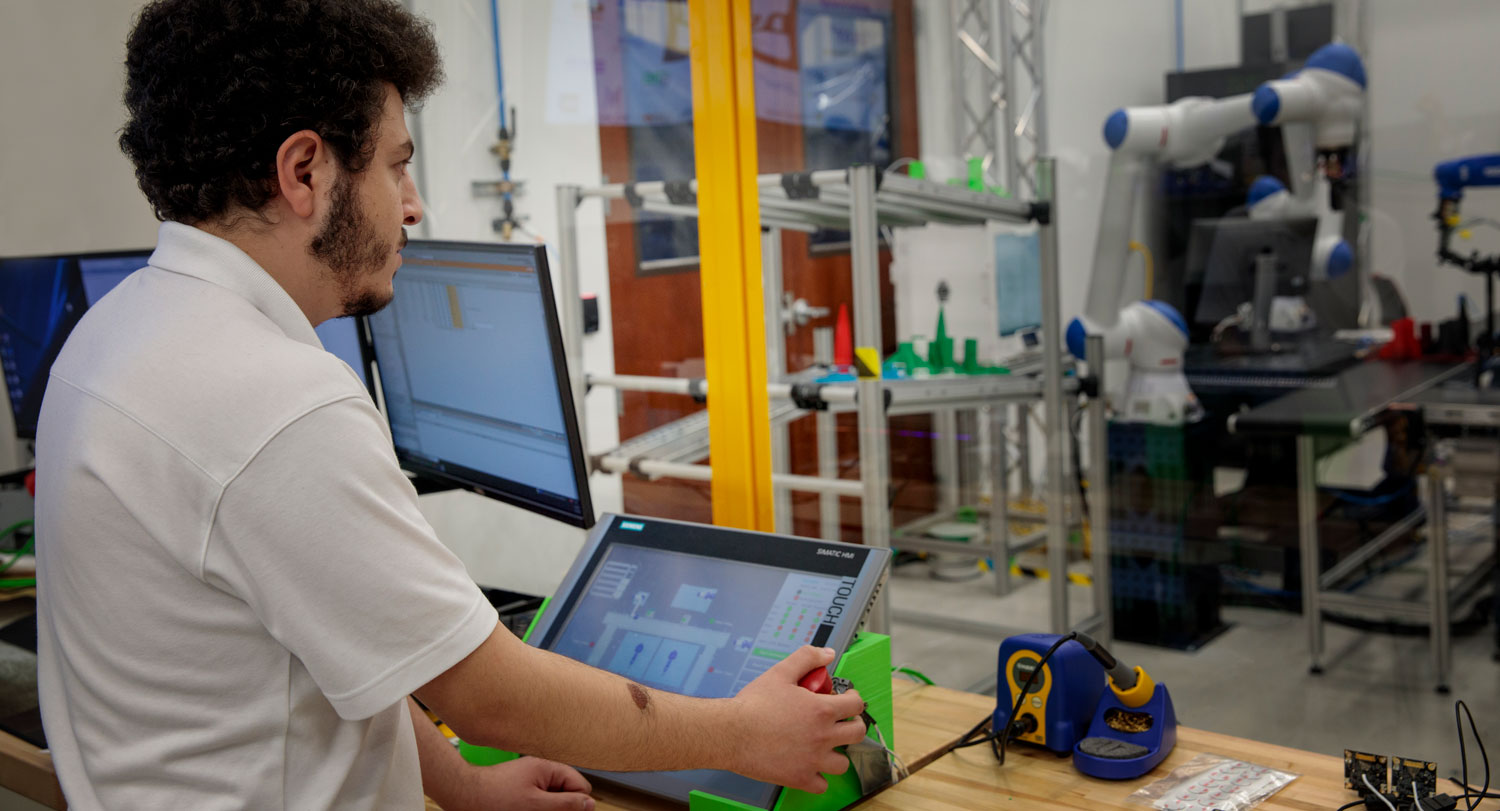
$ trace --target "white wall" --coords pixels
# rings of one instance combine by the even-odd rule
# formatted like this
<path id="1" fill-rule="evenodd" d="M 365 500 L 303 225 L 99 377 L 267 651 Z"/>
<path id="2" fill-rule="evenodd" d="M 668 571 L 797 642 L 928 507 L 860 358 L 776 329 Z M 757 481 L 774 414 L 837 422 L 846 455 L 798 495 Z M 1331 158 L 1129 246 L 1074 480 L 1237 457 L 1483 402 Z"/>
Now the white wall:
<path id="1" fill-rule="evenodd" d="M 1109 154 L 1101 132 L 1107 116 L 1119 107 L 1163 103 L 1164 74 L 1176 67 L 1173 0 L 1158 0 L 1121 3 L 1108 0 L 1054 0 L 1048 4 L 1044 78 L 1049 120 L 1049 151 L 1056 156 L 1062 304 L 1065 319 L 1082 310 L 1090 271 Z M 1128 284 L 1139 288 L 1143 280 Z"/>
<path id="2" fill-rule="evenodd" d="M 0 217 L 0 254 L 9 255 L 148 247 L 154 243 L 157 222 L 137 187 L 132 168 L 115 143 L 126 114 L 122 103 L 124 40 L 140 0 L 93 0 L 87 4 L 49 0 L 6 0 L 0 23 L 0 99 L 5 99 L 0 124 L 0 179 L 5 191 L 4 217 Z"/>
<path id="3" fill-rule="evenodd" d="M 558 237 L 554 186 L 564 183 L 592 186 L 602 183 L 588 0 L 500 0 L 501 49 L 508 105 L 519 111 L 511 177 L 526 181 L 525 193 L 515 201 L 526 229 L 549 243 Z M 498 109 L 491 29 L 491 0 L 410 0 L 409 5 L 433 22 L 445 61 L 448 82 L 427 104 L 414 122 L 419 153 L 414 168 L 426 198 L 426 220 L 420 230 L 432 238 L 474 241 L 498 241 L 490 223 L 502 212 L 499 198 L 474 198 L 471 181 L 500 179 L 499 164 L 489 151 L 498 130 Z M 472 576 L 481 583 L 536 593 L 551 593 L 581 546 L 583 532 L 476 495 L 457 492 L 423 497 L 423 509 L 441 537 L 468 564 Z M 584 367 L 592 373 L 611 373 L 613 362 L 602 205 L 591 200 L 578 208 L 578 249 L 581 291 L 600 295 L 601 329 L 584 341 Z M 618 423 L 613 391 L 602 389 L 590 394 L 586 408 L 588 444 L 595 453 L 618 445 Z M 597 510 L 621 510 L 619 476 L 594 475 L 591 490 Z M 559 273 L 553 251 L 553 274 Z"/>
<path id="4" fill-rule="evenodd" d="M 139 0 L 95 0 L 87 4 L 49 0 L 7 0 L 0 12 L 0 99 L 5 103 L 0 119 L 0 185 L 6 197 L 0 222 L 0 255 L 7 256 L 148 247 L 154 243 L 157 222 L 136 185 L 132 168 L 115 143 L 125 116 L 122 100 L 124 41 Z M 7 403 L 0 401 L 0 470 L 11 470 L 31 461 L 24 445 L 14 440 L 13 420 Z"/>
<path id="5" fill-rule="evenodd" d="M 1374 270 L 1397 279 L 1419 321 L 1452 317 L 1458 292 L 1465 292 L 1482 308 L 1483 280 L 1435 262 L 1436 232 L 1431 218 L 1437 197 L 1431 169 L 1439 161 L 1479 153 L 1500 151 L 1500 91 L 1494 79 L 1500 72 L 1500 55 L 1494 47 L 1495 32 L 1500 30 L 1500 4 L 1481 0 L 1451 0 L 1437 7 L 1397 0 L 1370 0 L 1370 54 L 1366 64 L 1370 82 L 1371 162 L 1367 176 L 1373 184 L 1371 206 L 1375 214 Z M 1463 215 L 1500 219 L 1500 192 L 1479 188 L 1464 195 Z M 1500 252 L 1500 230 L 1479 228 L 1470 242 L 1454 242 L 1461 253 L 1476 249 L 1489 254 Z"/>

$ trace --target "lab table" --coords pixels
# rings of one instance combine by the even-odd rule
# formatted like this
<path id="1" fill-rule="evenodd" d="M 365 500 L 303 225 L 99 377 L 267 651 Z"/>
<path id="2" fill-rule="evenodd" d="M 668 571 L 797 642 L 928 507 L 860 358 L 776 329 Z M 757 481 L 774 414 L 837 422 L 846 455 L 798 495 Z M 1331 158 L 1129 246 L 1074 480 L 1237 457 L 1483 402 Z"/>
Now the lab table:
<path id="1" fill-rule="evenodd" d="M 1429 431 L 1464 431 L 1475 430 L 1500 433 L 1500 390 L 1479 388 L 1468 383 L 1465 376 L 1464 382 L 1454 381 L 1427 389 L 1406 400 L 1400 407 L 1420 409 Z M 1470 573 L 1470 576 L 1484 576 L 1483 568 L 1488 568 L 1493 578 L 1495 638 L 1494 658 L 1500 662 L 1500 565 L 1495 564 L 1500 558 L 1500 530 L 1495 537 L 1496 548 L 1486 565 Z M 1431 519 L 1432 532 L 1446 536 L 1447 528 L 1446 513 L 1441 511 Z M 1467 579 L 1455 590 L 1462 594 L 1468 584 Z M 1500 483 L 1491 480 L 1494 491 L 1500 495 Z M 1500 444 L 1500 435 L 1490 441 Z"/>
<path id="2" fill-rule="evenodd" d="M 1430 506 L 1417 508 L 1327 570 L 1321 569 L 1316 474 L 1316 440 L 1328 438 L 1352 440 L 1385 423 L 1393 414 L 1415 410 L 1415 401 L 1442 384 L 1473 371 L 1470 364 L 1437 363 L 1418 360 L 1390 361 L 1377 359 L 1365 361 L 1248 411 L 1228 417 L 1229 432 L 1248 437 L 1294 437 L 1296 446 L 1296 479 L 1299 553 L 1302 575 L 1301 603 L 1308 636 L 1311 673 L 1322 673 L 1324 608 L 1376 611 L 1392 617 L 1427 622 L 1431 628 L 1433 666 L 1437 690 L 1447 692 L 1451 666 L 1449 616 L 1452 606 L 1449 592 L 1446 535 L 1429 531 L 1430 569 L 1427 601 L 1419 602 L 1392 600 L 1329 590 L 1427 518 L 1427 509 L 1437 512 L 1442 523 L 1442 499 L 1430 492 L 1423 501 Z"/>

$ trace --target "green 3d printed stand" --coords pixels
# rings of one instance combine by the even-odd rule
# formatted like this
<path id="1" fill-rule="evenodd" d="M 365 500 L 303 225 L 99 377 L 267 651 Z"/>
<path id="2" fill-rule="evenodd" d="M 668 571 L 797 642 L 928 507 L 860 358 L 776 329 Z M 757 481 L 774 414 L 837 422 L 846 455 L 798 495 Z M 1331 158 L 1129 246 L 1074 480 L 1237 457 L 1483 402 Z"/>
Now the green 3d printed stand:
<path id="1" fill-rule="evenodd" d="M 888 636 L 861 632 L 840 659 L 833 677 L 847 679 L 860 693 L 870 714 L 876 721 L 887 745 L 894 748 L 890 641 Z M 828 790 L 818 795 L 792 789 L 783 789 L 772 811 L 839 811 L 862 798 L 861 783 L 851 767 L 843 775 L 828 775 Z M 757 807 L 694 790 L 690 796 L 689 811 L 758 811 Z M 492 765 L 516 759 L 518 754 L 460 742 L 459 751 L 467 762 L 477 765 Z M 540 618 L 550 605 L 550 597 L 539 609 L 536 616 Z M 529 639 L 536 626 L 535 618 L 524 639 Z"/>

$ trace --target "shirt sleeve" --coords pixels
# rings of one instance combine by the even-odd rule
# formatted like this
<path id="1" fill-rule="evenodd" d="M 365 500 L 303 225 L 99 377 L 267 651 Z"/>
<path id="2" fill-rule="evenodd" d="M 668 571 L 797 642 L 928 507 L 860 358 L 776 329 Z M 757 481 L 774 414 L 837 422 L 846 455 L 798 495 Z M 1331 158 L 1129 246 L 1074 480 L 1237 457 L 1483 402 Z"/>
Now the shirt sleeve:
<path id="1" fill-rule="evenodd" d="M 442 544 L 419 511 L 415 489 L 399 467 L 378 412 L 369 401 L 352 396 L 312 410 L 278 431 L 225 487 L 204 549 L 203 579 L 244 599 L 271 635 L 300 660 L 341 717 L 361 720 L 389 707 L 472 653 L 496 628 L 497 616 L 460 561 Z"/>

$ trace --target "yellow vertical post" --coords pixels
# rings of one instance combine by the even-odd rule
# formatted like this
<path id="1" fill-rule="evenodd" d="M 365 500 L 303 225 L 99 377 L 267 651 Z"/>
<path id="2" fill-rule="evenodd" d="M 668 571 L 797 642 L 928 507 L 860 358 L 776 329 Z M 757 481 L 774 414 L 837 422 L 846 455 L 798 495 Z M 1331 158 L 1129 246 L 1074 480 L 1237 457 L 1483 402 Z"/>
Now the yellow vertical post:
<path id="1" fill-rule="evenodd" d="M 767 531 L 774 527 L 758 202 L 756 130 L 750 0 L 689 0 L 690 50 L 698 204 L 705 358 L 707 370 L 713 513 L 714 524 Z"/>

